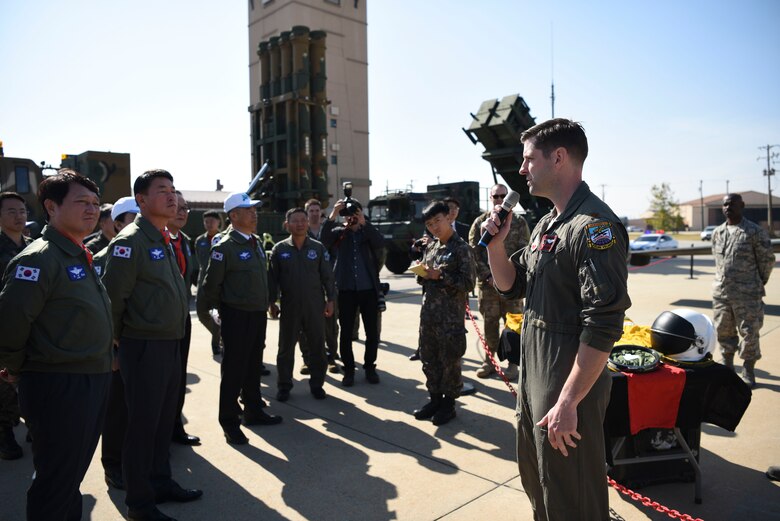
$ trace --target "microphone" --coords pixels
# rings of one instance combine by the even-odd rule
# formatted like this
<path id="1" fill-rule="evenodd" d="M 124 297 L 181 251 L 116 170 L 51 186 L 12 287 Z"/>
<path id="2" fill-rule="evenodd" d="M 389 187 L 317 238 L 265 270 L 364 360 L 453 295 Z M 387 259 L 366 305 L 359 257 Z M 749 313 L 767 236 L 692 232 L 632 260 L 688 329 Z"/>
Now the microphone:
<path id="1" fill-rule="evenodd" d="M 499 227 L 503 224 L 506 217 L 513 209 L 517 204 L 519 202 L 520 196 L 516 191 L 509 191 L 502 204 L 498 214 L 499 222 Z M 482 235 L 478 244 L 481 246 L 485 247 L 489 244 L 493 237 L 486 229 Z"/>

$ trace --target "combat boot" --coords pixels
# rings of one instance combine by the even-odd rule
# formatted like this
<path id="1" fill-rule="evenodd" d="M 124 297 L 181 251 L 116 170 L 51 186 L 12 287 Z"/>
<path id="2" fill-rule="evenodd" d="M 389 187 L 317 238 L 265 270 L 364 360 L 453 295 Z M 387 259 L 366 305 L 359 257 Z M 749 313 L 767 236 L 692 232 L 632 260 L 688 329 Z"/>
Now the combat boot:
<path id="1" fill-rule="evenodd" d="M 8 426 L 0 428 L 0 459 L 9 460 L 13 460 L 21 458 L 23 455 L 22 447 L 16 442 L 12 427 Z"/>
<path id="2" fill-rule="evenodd" d="M 722 362 L 724 366 L 733 371 L 734 371 L 734 353 L 723 353 L 723 360 Z"/>
<path id="3" fill-rule="evenodd" d="M 433 417 L 432 423 L 438 426 L 446 424 L 451 420 L 456 417 L 455 404 L 455 398 L 445 395 L 443 398 L 440 406 Z"/>
<path id="4" fill-rule="evenodd" d="M 741 378 L 751 389 L 756 387 L 754 369 L 756 360 L 745 360 L 743 367 L 743 372 Z"/>
<path id="5" fill-rule="evenodd" d="M 436 413 L 439 409 L 442 402 L 442 394 L 438 393 L 430 393 L 430 401 L 425 405 L 418 410 L 414 411 L 414 417 L 418 420 L 424 420 L 432 418 Z"/>

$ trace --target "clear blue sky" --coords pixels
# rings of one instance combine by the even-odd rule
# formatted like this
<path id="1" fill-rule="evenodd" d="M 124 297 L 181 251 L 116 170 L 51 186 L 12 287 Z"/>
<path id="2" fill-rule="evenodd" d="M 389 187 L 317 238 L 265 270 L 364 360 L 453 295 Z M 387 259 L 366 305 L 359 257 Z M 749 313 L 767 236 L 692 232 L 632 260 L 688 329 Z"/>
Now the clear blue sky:
<path id="1" fill-rule="evenodd" d="M 589 136 L 591 150 L 584 175 L 596 193 L 603 193 L 619 215 L 637 216 L 647 208 L 650 185 L 667 181 L 680 202 L 698 197 L 699 179 L 704 182 L 704 195 L 725 192 L 727 179 L 731 191 L 767 190 L 758 146 L 780 142 L 780 2 L 772 0 L 657 2 L 500 1 L 432 0 L 368 0 L 370 151 L 372 193 L 413 185 L 418 191 L 437 181 L 478 180 L 486 186 L 492 183 L 489 165 L 479 157 L 483 147 L 472 145 L 461 130 L 484 100 L 519 93 L 539 122 L 550 117 L 551 38 L 553 34 L 557 115 L 582 121 Z M 59 164 L 60 153 L 78 153 L 90 149 L 131 153 L 133 176 L 155 166 L 169 169 L 184 189 L 213 189 L 217 177 L 229 189 L 242 189 L 250 176 L 247 2 L 165 1 L 138 0 L 131 3 L 79 0 L 65 2 L 5 0 L 0 8 L 0 78 L 0 134 L 7 155 Z"/>

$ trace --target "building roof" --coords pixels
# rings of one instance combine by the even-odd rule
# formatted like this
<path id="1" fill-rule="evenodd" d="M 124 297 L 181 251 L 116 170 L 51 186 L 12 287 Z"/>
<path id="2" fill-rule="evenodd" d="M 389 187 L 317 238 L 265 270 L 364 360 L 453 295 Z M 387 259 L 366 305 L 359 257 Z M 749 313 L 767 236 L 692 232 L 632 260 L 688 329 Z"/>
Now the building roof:
<path id="1" fill-rule="evenodd" d="M 755 191 L 745 191 L 743 192 L 734 192 L 740 194 L 747 207 L 755 207 L 766 206 L 767 202 L 767 194 Z M 705 207 L 716 207 L 721 205 L 726 193 L 720 193 L 706 196 L 702 199 Z M 681 206 L 686 206 L 701 207 L 701 200 L 697 198 L 692 200 L 680 203 Z M 780 205 L 780 197 L 774 196 L 772 198 L 773 205 Z"/>
<path id="2" fill-rule="evenodd" d="M 192 208 L 199 208 L 204 209 L 209 208 L 216 208 L 221 209 L 225 200 L 230 192 L 220 191 L 190 190 L 182 189 L 181 191 L 184 198 Z"/>

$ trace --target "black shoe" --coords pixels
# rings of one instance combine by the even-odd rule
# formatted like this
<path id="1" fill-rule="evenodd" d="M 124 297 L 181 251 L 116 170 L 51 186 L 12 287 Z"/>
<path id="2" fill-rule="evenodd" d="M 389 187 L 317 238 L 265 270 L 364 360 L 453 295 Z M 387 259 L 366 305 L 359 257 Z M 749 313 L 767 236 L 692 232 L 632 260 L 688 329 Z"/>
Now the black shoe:
<path id="1" fill-rule="evenodd" d="M 22 447 L 16 442 L 13 430 L 13 428 L 9 426 L 10 427 L 3 427 L 0 431 L 0 459 L 7 460 L 11 460 L 20 459 L 23 455 Z"/>
<path id="2" fill-rule="evenodd" d="M 318 400 L 324 400 L 327 396 L 326 392 L 325 391 L 322 387 L 313 387 L 315 388 L 311 388 L 311 394 Z"/>
<path id="3" fill-rule="evenodd" d="M 176 521 L 175 519 L 159 511 L 156 507 L 152 510 L 148 511 L 133 511 L 132 509 L 128 511 L 128 521 Z"/>
<path id="4" fill-rule="evenodd" d="M 276 399 L 281 402 L 286 402 L 290 397 L 290 390 L 288 389 L 279 389 L 276 396 Z"/>
<path id="5" fill-rule="evenodd" d="M 173 433 L 172 442 L 178 444 L 188 446 L 198 446 L 202 443 L 199 437 L 190 435 L 183 431 Z"/>
<path id="6" fill-rule="evenodd" d="M 442 400 L 442 394 L 432 393 L 430 395 L 430 401 L 422 407 L 413 413 L 415 419 L 420 420 L 426 420 L 432 418 L 440 408 Z"/>
<path id="7" fill-rule="evenodd" d="M 366 379 L 369 383 L 373 384 L 377 384 L 381 381 L 374 367 L 370 367 L 365 369 L 365 373 Z"/>
<path id="8" fill-rule="evenodd" d="M 433 417 L 432 424 L 439 426 L 445 424 L 456 417 L 456 413 L 454 404 L 455 402 L 454 398 L 445 395 L 443 398 L 440 406 Z"/>
<path id="9" fill-rule="evenodd" d="M 416 361 L 420 359 L 420 357 L 419 350 L 409 356 L 409 360 L 412 361 Z"/>
<path id="10" fill-rule="evenodd" d="M 105 481 L 108 486 L 115 489 L 120 490 L 125 490 L 125 486 L 121 472 L 113 471 L 105 470 Z"/>
<path id="11" fill-rule="evenodd" d="M 354 384 L 354 371 L 351 372 L 346 370 L 343 378 L 342 381 L 342 386 L 345 387 L 352 387 Z"/>
<path id="12" fill-rule="evenodd" d="M 246 426 L 259 425 L 275 425 L 282 422 L 282 417 L 268 414 L 261 409 L 250 414 L 246 412 L 244 414 L 242 423 Z"/>
<path id="13" fill-rule="evenodd" d="M 335 360 L 329 360 L 328 363 L 328 372 L 332 373 L 333 374 L 338 374 L 340 371 L 339 367 L 336 363 Z"/>
<path id="14" fill-rule="evenodd" d="M 248 443 L 248 438 L 246 437 L 238 426 L 224 429 L 224 435 L 228 444 L 235 445 L 243 445 Z"/>
<path id="15" fill-rule="evenodd" d="M 260 375 L 263 376 L 267 376 L 271 374 L 271 372 L 269 369 L 268 370 L 264 364 L 261 364 L 260 369 Z"/>
<path id="16" fill-rule="evenodd" d="M 767 473 L 765 473 L 768 479 L 775 481 L 780 481 L 780 466 L 770 466 L 766 472 Z"/>
<path id="17" fill-rule="evenodd" d="M 175 482 L 171 482 L 167 490 L 158 492 L 156 494 L 155 503 L 176 502 L 182 503 L 189 502 L 199 499 L 203 495 L 203 491 L 199 489 L 185 489 Z"/>
<path id="18" fill-rule="evenodd" d="M 212 352 L 212 354 L 216 356 L 222 354 L 222 350 L 219 344 L 219 343 L 214 344 L 213 342 L 211 346 Z"/>

